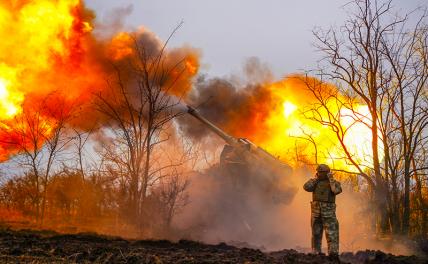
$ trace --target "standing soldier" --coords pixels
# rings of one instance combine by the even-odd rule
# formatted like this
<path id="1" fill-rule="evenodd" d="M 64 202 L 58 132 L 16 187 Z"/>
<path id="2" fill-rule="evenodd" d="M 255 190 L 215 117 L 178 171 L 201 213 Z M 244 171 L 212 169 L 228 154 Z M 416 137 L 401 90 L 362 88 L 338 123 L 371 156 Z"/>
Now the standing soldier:
<path id="1" fill-rule="evenodd" d="M 325 229 L 328 248 L 328 253 L 331 258 L 338 260 L 339 244 L 339 225 L 335 211 L 336 211 L 335 196 L 342 192 L 342 189 L 340 183 L 334 179 L 329 167 L 324 164 L 320 164 L 317 168 L 316 177 L 309 180 L 303 186 L 304 190 L 313 194 L 313 198 L 311 204 L 311 216 L 312 238 L 312 249 L 314 253 L 321 253 L 321 245 L 324 228 Z"/>

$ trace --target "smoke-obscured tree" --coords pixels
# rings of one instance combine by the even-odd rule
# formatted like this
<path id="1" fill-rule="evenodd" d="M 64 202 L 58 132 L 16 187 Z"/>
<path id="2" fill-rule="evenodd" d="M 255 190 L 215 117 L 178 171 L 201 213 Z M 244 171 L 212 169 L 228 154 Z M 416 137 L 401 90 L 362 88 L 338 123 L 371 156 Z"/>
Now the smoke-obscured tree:
<path id="1" fill-rule="evenodd" d="M 70 226 L 93 229 L 98 228 L 91 223 L 104 223 L 116 216 L 117 208 L 114 197 L 116 190 L 113 183 L 103 178 L 100 179 L 95 173 L 87 174 L 87 177 L 82 178 L 78 169 L 63 167 L 50 178 L 48 193 L 47 198 L 51 212 L 49 216 L 52 221 L 53 225 L 62 223 Z"/>
<path id="2" fill-rule="evenodd" d="M 187 205 L 188 201 L 188 197 L 186 193 L 186 190 L 189 184 L 188 179 L 184 179 L 177 170 L 174 170 L 172 175 L 160 184 L 159 191 L 159 199 L 162 204 L 163 214 L 164 214 L 163 219 L 167 228 L 171 228 L 172 221 L 174 216 L 181 211 L 183 207 Z"/>
<path id="3" fill-rule="evenodd" d="M 124 188 L 124 196 L 126 200 L 126 208 L 131 220 L 134 225 L 144 225 L 147 216 L 144 207 L 152 186 L 167 174 L 168 169 L 182 165 L 182 160 L 167 162 L 157 150 L 160 145 L 170 140 L 171 121 L 180 113 L 175 109 L 179 103 L 178 97 L 172 97 L 173 91 L 181 90 L 176 86 L 187 66 L 185 58 L 180 58 L 172 63 L 166 53 L 166 46 L 168 41 L 162 46 L 154 48 L 140 35 L 134 35 L 133 55 L 113 65 L 115 73 L 112 80 L 108 81 L 108 91 L 98 95 L 98 100 L 96 104 L 98 111 L 108 119 L 110 128 L 107 133 L 111 135 L 111 139 L 103 148 L 103 156 L 112 173 L 117 175 L 119 184 Z"/>
<path id="4" fill-rule="evenodd" d="M 25 174 L 21 176 L 16 178 L 10 179 L 2 185 L 1 190 L 1 196 L 0 200 L 2 207 L 11 210 L 15 210 L 20 212 L 24 215 L 32 217 L 37 217 L 36 213 L 35 208 L 40 198 L 39 196 L 40 194 L 36 189 L 37 185 L 35 176 L 29 173 L 25 173 Z"/>

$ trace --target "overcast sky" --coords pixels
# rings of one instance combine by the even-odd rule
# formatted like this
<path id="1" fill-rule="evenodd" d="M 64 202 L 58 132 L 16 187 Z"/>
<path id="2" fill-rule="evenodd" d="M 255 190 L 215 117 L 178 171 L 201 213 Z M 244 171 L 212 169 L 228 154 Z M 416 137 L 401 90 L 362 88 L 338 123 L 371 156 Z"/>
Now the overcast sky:
<path id="1" fill-rule="evenodd" d="M 188 44 L 201 50 L 203 67 L 202 71 L 214 76 L 224 76 L 232 73 L 239 74 L 246 58 L 254 56 L 258 57 L 270 66 L 277 77 L 305 69 L 312 69 L 316 64 L 318 54 L 312 45 L 314 40 L 311 31 L 316 26 L 327 27 L 342 24 L 346 15 L 342 6 L 350 0 L 217 0 L 85 0 L 86 4 L 96 12 L 98 21 L 110 22 L 113 10 L 120 8 L 130 11 L 124 21 L 126 26 L 129 30 L 144 26 L 157 34 L 161 39 L 165 40 L 173 29 L 180 21 L 184 21 L 184 25 L 174 37 L 171 46 L 176 46 Z M 411 10 L 427 2 L 426 0 L 394 0 L 394 5 L 398 8 L 404 10 Z"/>

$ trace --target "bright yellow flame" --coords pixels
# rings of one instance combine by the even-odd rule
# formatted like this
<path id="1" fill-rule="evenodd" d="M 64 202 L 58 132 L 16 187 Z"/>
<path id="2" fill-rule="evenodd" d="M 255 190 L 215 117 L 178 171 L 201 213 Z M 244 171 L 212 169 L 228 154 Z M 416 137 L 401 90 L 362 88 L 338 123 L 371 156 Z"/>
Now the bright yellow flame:
<path id="1" fill-rule="evenodd" d="M 372 153 L 372 134 L 370 128 L 365 124 L 371 125 L 370 113 L 368 107 L 364 105 L 356 106 L 355 113 L 348 109 L 343 110 L 341 111 L 342 123 L 344 127 L 348 128 L 348 129 L 344 138 L 344 142 L 347 147 L 354 156 L 355 161 L 360 164 L 367 165 L 371 165 Z M 380 150 L 382 147 L 380 145 Z"/>
<path id="2" fill-rule="evenodd" d="M 75 20 L 73 10 L 79 5 L 81 0 L 63 0 L 59 1 L 45 0 L 35 1 L 0 1 L 0 35 L 1 39 L 0 46 L 0 97 L 0 121 L 9 120 L 23 111 L 22 106 L 26 93 L 49 90 L 48 85 L 41 85 L 45 71 L 50 71 L 56 59 L 60 60 L 70 55 L 70 48 L 66 41 L 71 38 Z M 90 23 L 82 22 L 84 29 L 89 31 L 92 29 Z"/>
<path id="3" fill-rule="evenodd" d="M 64 46 L 64 39 L 68 39 L 70 36 L 74 19 L 71 13 L 72 8 L 81 1 L 77 0 L 53 1 L 49 0 L 40 0 L 36 1 L 30 1 L 21 8 L 18 12 L 12 13 L 6 2 L 4 8 L 0 3 L 0 34 L 2 38 L 0 45 L 1 50 L 8 51 L 0 55 L 0 59 L 10 64 L 20 65 L 25 64 L 26 68 L 30 65 L 36 69 L 42 70 L 47 68 L 50 64 L 52 54 L 65 55 L 68 49 Z"/>
<path id="4" fill-rule="evenodd" d="M 82 102 L 88 99 L 92 93 L 91 87 L 100 87 L 97 82 L 101 83 L 102 77 L 98 80 L 98 72 L 102 72 L 96 58 L 88 52 L 93 46 L 92 38 L 87 34 L 93 30 L 90 21 L 84 21 L 89 15 L 85 11 L 81 0 L 2 0 L 0 4 L 0 135 L 0 161 L 5 159 L 15 152 L 15 147 L 7 142 L 26 144 L 25 137 L 17 137 L 16 133 L 24 132 L 30 134 L 30 128 L 25 126 L 21 127 L 16 121 L 22 113 L 26 112 L 25 119 L 32 118 L 31 114 L 36 111 L 39 104 L 46 103 L 40 98 L 48 98 L 51 94 L 53 98 L 64 99 L 64 109 L 68 110 L 70 103 L 78 100 Z M 36 118 L 40 119 L 40 123 L 47 127 L 45 135 L 42 140 L 48 137 L 54 127 L 57 113 L 50 108 L 55 109 L 55 99 L 53 99 Z M 8 133 L 4 133 L 7 127 Z"/>
<path id="5" fill-rule="evenodd" d="M 284 109 L 283 111 L 284 117 L 288 118 L 297 108 L 293 103 L 287 101 L 283 103 L 283 107 Z"/>
<path id="6" fill-rule="evenodd" d="M 7 90 L 5 81 L 0 79 L 0 116 L 10 117 L 11 116 L 15 114 L 17 110 L 17 107 L 13 104 L 10 101 L 9 97 L 10 95 L 8 90 Z"/>
<path id="7" fill-rule="evenodd" d="M 21 113 L 21 105 L 23 101 L 24 97 L 23 93 L 22 93 L 13 87 L 17 84 L 16 75 L 16 71 L 6 66 L 7 65 L 0 64 L 0 121 L 8 120 L 12 118 L 17 114 Z"/>
<path id="8" fill-rule="evenodd" d="M 300 94 L 299 87 L 286 87 L 291 85 L 287 81 L 272 84 L 271 88 L 282 107 L 276 108 L 272 107 L 272 110 L 266 120 L 266 130 L 269 131 L 269 136 L 261 138 L 255 138 L 255 142 L 274 155 L 293 165 L 293 160 L 296 156 L 296 152 L 302 158 L 311 163 L 315 163 L 315 152 L 317 152 L 317 163 L 326 163 L 335 168 L 355 172 L 358 170 L 344 158 L 345 154 L 341 145 L 336 135 L 330 127 L 302 116 L 302 112 L 308 109 L 315 101 L 307 95 Z M 327 103 L 329 108 L 335 115 L 340 116 L 341 124 L 345 131 L 344 142 L 348 150 L 351 152 L 353 159 L 363 167 L 372 165 L 371 137 L 371 131 L 368 126 L 356 120 L 358 119 L 370 125 L 370 116 L 367 106 L 363 105 L 356 105 L 354 111 L 348 110 L 339 110 L 334 102 L 332 101 Z M 298 105 L 291 102 L 296 102 L 296 98 L 301 98 Z M 326 118 L 326 113 L 321 110 L 320 114 Z M 316 151 L 311 139 L 315 142 L 317 147 Z M 299 90 L 299 95 L 293 94 Z"/>

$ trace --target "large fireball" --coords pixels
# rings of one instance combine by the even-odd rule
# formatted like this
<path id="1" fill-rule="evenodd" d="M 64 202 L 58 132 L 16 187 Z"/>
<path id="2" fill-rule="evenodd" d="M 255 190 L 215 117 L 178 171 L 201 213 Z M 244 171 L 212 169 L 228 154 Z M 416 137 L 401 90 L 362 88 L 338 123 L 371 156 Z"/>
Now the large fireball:
<path id="1" fill-rule="evenodd" d="M 134 54 L 133 49 L 135 44 L 134 40 L 138 39 L 142 45 L 148 45 L 154 53 L 159 52 L 163 44 L 154 34 L 143 28 L 136 32 L 121 32 L 109 39 L 99 40 L 92 35 L 94 14 L 85 8 L 82 0 L 7 0 L 0 2 L 0 151 L 0 161 L 8 158 L 22 149 L 33 149 L 41 146 L 56 126 L 59 115 L 72 116 L 77 108 L 81 116 L 83 110 L 91 103 L 97 94 L 103 93 L 108 86 L 106 81 L 115 74 L 111 66 L 116 63 L 120 64 L 124 60 L 138 59 L 139 54 Z M 169 92 L 181 95 L 190 89 L 190 80 L 196 74 L 198 67 L 198 53 L 189 47 L 164 50 L 164 67 L 168 68 L 170 64 L 176 65 L 177 61 L 184 60 L 182 67 L 170 72 L 166 84 L 174 81 L 174 88 Z M 89 118 L 86 112 L 85 119 L 75 118 L 74 123 L 79 123 L 78 126 L 94 125 L 96 117 Z M 40 140 L 32 138 L 34 130 L 38 130 Z M 32 145 L 30 141 L 41 141 Z M 95 115 L 93 110 L 88 115 Z M 83 122 L 91 124 L 81 124 Z"/>

